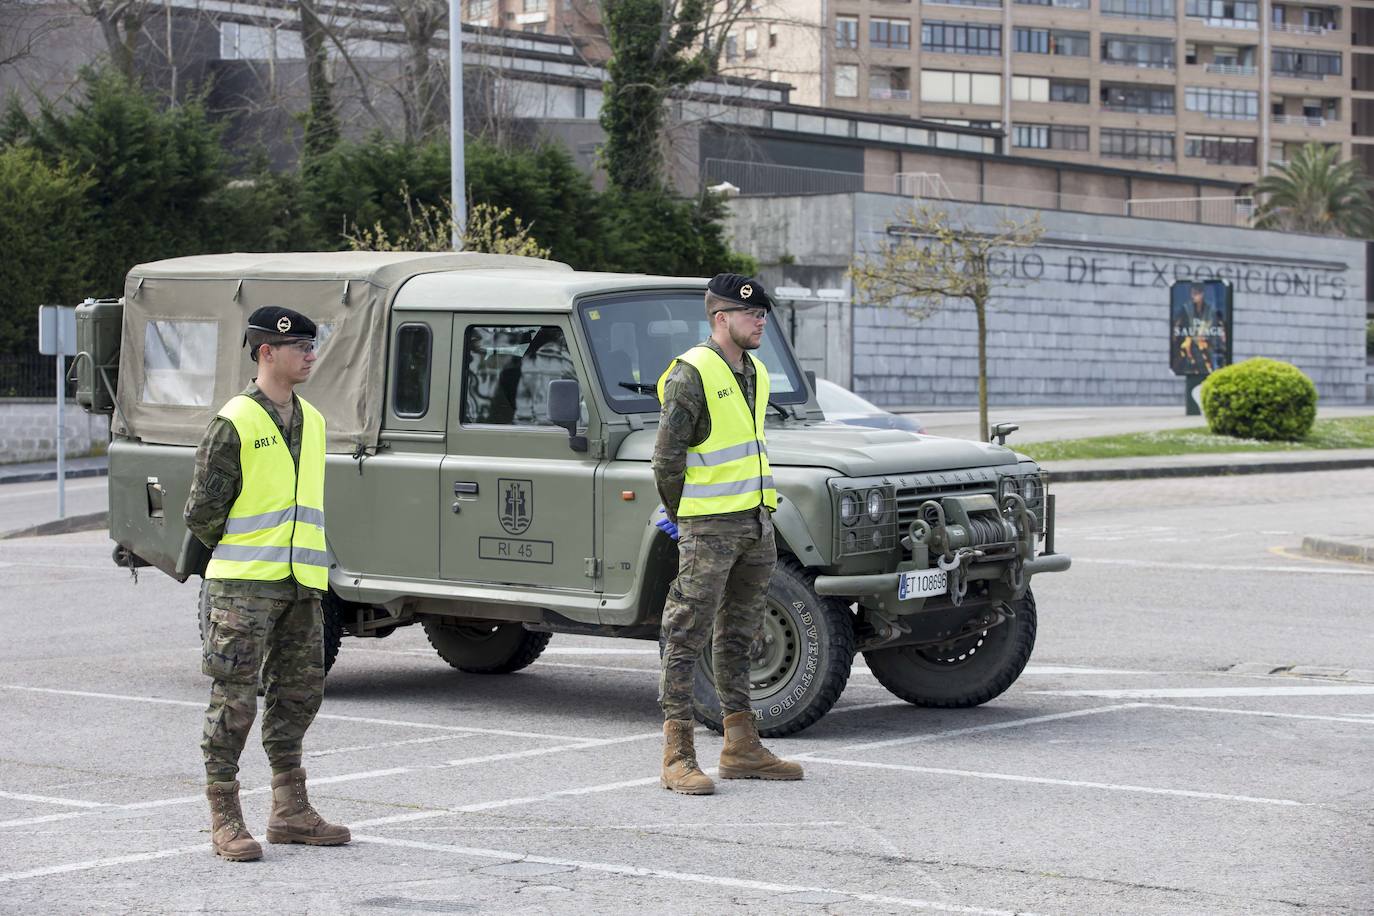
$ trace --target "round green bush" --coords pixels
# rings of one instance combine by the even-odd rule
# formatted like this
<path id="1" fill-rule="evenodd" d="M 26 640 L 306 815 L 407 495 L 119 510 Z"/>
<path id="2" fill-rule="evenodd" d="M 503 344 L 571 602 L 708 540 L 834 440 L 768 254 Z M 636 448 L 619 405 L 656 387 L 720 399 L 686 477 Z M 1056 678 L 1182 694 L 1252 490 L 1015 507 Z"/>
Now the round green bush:
<path id="1" fill-rule="evenodd" d="M 1301 370 L 1289 363 L 1256 357 L 1221 369 L 1211 374 L 1203 383 L 1201 391 L 1202 407 L 1212 433 L 1250 439 L 1299 441 L 1308 434 L 1315 419 L 1318 394 L 1315 385 Z"/>

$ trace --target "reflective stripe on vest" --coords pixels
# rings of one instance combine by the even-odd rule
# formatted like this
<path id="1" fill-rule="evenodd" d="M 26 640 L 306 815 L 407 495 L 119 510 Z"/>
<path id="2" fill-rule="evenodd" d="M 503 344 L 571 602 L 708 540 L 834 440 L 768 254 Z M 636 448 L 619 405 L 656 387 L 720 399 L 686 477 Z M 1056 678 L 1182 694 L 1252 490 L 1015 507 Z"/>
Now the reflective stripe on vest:
<path id="1" fill-rule="evenodd" d="M 241 491 L 230 510 L 222 539 L 213 551 L 205 575 L 207 579 L 278 581 L 292 576 L 300 584 L 323 591 L 328 588 L 328 569 L 331 561 L 325 539 L 323 501 L 325 450 L 325 423 L 320 413 L 303 399 L 298 399 L 303 419 L 299 474 L 279 427 L 260 403 L 245 395 L 237 395 L 218 414 L 232 423 L 240 439 Z"/>
<path id="2" fill-rule="evenodd" d="M 752 412 L 734 373 L 719 354 L 707 347 L 699 346 L 691 349 L 673 361 L 658 382 L 658 394 L 661 402 L 668 376 L 679 359 L 697 369 L 701 377 L 711 424 L 710 433 L 705 441 L 688 449 L 683 492 L 677 517 L 717 515 L 746 510 L 762 505 L 776 510 L 777 496 L 767 455 L 764 428 L 770 385 L 766 367 L 751 353 L 747 354 L 754 366 L 756 383 L 755 404 Z"/>

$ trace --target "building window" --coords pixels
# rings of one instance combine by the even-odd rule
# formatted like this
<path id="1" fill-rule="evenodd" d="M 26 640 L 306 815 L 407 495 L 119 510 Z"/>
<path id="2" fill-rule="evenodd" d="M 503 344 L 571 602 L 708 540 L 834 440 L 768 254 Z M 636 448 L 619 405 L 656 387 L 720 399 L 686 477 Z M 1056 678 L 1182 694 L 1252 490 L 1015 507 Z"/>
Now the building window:
<path id="1" fill-rule="evenodd" d="M 907 101 L 911 96 L 909 85 L 909 68 L 878 67 L 870 68 L 869 79 L 869 99 Z"/>
<path id="2" fill-rule="evenodd" d="M 887 19 L 874 17 L 869 19 L 870 31 L 870 46 L 876 48 L 910 49 L 910 22 L 906 19 Z"/>
<path id="3" fill-rule="evenodd" d="M 999 75 L 929 70 L 921 70 L 921 98 L 923 102 L 996 105 L 1001 103 L 1001 79 Z"/>
<path id="4" fill-rule="evenodd" d="M 1116 158 L 1159 161 L 1173 161 L 1175 157 L 1175 135 L 1168 132 L 1125 129 L 1102 128 L 1100 132 L 1100 154 L 1105 158 Z"/>
<path id="5" fill-rule="evenodd" d="M 547 12 L 548 0 L 523 0 L 523 11 L 527 13 L 538 12 Z"/>
<path id="6" fill-rule="evenodd" d="M 1274 75 L 1291 76 L 1301 78 L 1322 79 L 1330 75 L 1340 75 L 1342 71 L 1342 59 L 1340 53 L 1311 51 L 1275 47 L 1272 51 L 1272 71 Z"/>
<path id="7" fill-rule="evenodd" d="M 1044 77 L 1028 77 L 1012 76 L 1012 100 L 1026 102 L 1049 102 L 1049 79 Z"/>
<path id="8" fill-rule="evenodd" d="M 470 22 L 477 21 L 490 21 L 493 14 L 494 0 L 467 0 L 465 20 Z"/>
<path id="9" fill-rule="evenodd" d="M 1034 5 L 1060 8 L 1079 9 L 1091 9 L 1091 0 L 1014 0 L 1019 5 Z"/>
<path id="10" fill-rule="evenodd" d="M 724 43 L 724 56 L 727 61 L 733 61 L 737 59 L 739 55 L 738 44 L 738 38 L 733 34 L 727 34 Z"/>
<path id="11" fill-rule="evenodd" d="M 1185 156 L 1189 158 L 1202 159 L 1210 164 L 1221 165 L 1254 166 L 1257 164 L 1257 144 L 1254 138 L 1196 135 L 1188 134 L 1185 140 Z"/>
<path id="12" fill-rule="evenodd" d="M 1050 83 L 1050 102 L 1058 103 L 1089 104 L 1089 84 L 1085 81 L 1066 80 L 1052 79 Z"/>
<path id="13" fill-rule="evenodd" d="M 775 48 L 778 46 L 779 34 L 777 26 L 770 26 L 769 33 L 769 40 L 768 44 L 769 48 Z"/>
<path id="14" fill-rule="evenodd" d="M 858 30 L 859 22 L 858 17 L 848 16 L 838 16 L 836 20 L 835 42 L 837 48 L 848 49 L 858 48 Z"/>
<path id="15" fill-rule="evenodd" d="M 834 95 L 839 98 L 854 98 L 858 96 L 858 66 L 851 64 L 840 64 L 835 66 L 834 77 Z"/>
<path id="16" fill-rule="evenodd" d="M 744 30 L 744 36 L 745 58 L 751 58 L 757 56 L 758 50 L 758 29 L 753 27 L 749 27 Z"/>
<path id="17" fill-rule="evenodd" d="M 1103 15 L 1120 18 L 1155 20 L 1173 20 L 1175 16 L 1174 0 L 1101 0 L 1100 8 Z"/>
<path id="18" fill-rule="evenodd" d="M 1014 29 L 1014 50 L 1019 53 L 1048 54 L 1052 55 L 1085 57 L 1089 56 L 1089 33 L 1085 32 L 1052 29 L 1024 28 L 1019 27 Z"/>
<path id="19" fill-rule="evenodd" d="M 1258 116 L 1258 105 L 1259 95 L 1256 91 L 1195 87 L 1186 87 L 1185 92 L 1185 106 L 1188 111 L 1199 112 L 1210 118 L 1238 120 L 1256 120 Z"/>
<path id="20" fill-rule="evenodd" d="M 1101 40 L 1101 59 L 1103 63 L 1159 69 L 1173 69 L 1175 65 L 1175 44 L 1172 39 L 1136 37 L 1104 34 Z"/>
<path id="21" fill-rule="evenodd" d="M 1188 17 L 1203 19 L 1210 25 L 1240 28 L 1257 28 L 1259 13 L 1259 3 L 1254 0 L 1186 0 L 1185 12 Z"/>
<path id="22" fill-rule="evenodd" d="M 1001 8 L 1002 4 L 1001 0 L 922 0 L 923 5 L 940 5 L 963 6 L 993 8 Z"/>
<path id="23" fill-rule="evenodd" d="M 922 49 L 929 52 L 965 54 L 987 56 L 1001 56 L 1001 26 L 935 21 L 922 22 Z"/>
<path id="24" fill-rule="evenodd" d="M 1085 126 L 1048 125 L 1044 124 L 1013 124 L 1013 146 L 1028 149 L 1048 149 L 1074 151 L 1086 151 L 1089 147 L 1089 129 Z"/>
<path id="25" fill-rule="evenodd" d="M 1175 93 L 1172 88 L 1131 85 L 1117 85 L 1103 83 L 1100 89 L 1100 100 L 1102 109 L 1107 111 L 1146 114 L 1173 115 L 1175 111 Z"/>

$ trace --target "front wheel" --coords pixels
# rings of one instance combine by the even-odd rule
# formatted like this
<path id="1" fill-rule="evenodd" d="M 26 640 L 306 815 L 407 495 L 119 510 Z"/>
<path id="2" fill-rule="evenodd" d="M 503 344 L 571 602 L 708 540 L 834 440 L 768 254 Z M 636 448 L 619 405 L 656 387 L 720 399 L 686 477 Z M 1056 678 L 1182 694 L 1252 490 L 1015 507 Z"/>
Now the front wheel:
<path id="1" fill-rule="evenodd" d="M 814 574 L 790 557 L 780 557 L 770 580 L 762 629 L 752 654 L 750 698 L 761 736 L 772 738 L 798 733 L 821 718 L 834 705 L 846 686 L 855 653 L 853 619 L 847 607 L 839 601 L 817 595 L 813 587 Z M 694 709 L 697 719 L 719 733 L 724 730 L 712 667 L 709 639 L 696 666 L 693 690 Z"/>
<path id="2" fill-rule="evenodd" d="M 905 646 L 874 650 L 864 653 L 869 668 L 879 682 L 894 695 L 917 706 L 944 708 L 969 708 L 988 702 L 1008 689 L 1025 668 L 1034 646 L 1037 624 L 1035 600 L 1028 588 L 1023 598 L 1009 604 L 1007 620 L 989 629 L 976 631 L 960 640 L 937 646 Z"/>
<path id="3" fill-rule="evenodd" d="M 541 655 L 551 638 L 551 633 L 528 631 L 519 623 L 484 623 L 428 618 L 423 621 L 423 627 L 429 642 L 443 660 L 455 668 L 468 673 L 501 674 L 514 672 L 530 665 Z"/>

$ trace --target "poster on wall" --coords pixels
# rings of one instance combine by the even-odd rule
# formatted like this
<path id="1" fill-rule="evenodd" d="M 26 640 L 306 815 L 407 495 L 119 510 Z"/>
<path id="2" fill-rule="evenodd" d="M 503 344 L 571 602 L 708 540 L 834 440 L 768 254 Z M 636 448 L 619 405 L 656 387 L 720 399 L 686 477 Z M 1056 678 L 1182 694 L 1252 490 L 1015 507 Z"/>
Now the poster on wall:
<path id="1" fill-rule="evenodd" d="M 1177 281 L 1170 288 L 1170 366 L 1176 376 L 1204 376 L 1231 363 L 1233 292 L 1230 282 L 1219 280 Z"/>

